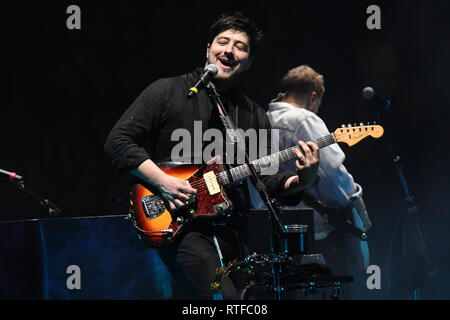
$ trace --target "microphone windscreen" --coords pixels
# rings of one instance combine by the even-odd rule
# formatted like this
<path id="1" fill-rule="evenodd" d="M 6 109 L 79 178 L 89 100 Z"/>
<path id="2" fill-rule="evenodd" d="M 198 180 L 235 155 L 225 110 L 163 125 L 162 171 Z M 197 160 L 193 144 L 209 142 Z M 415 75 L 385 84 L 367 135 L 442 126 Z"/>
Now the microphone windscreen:
<path id="1" fill-rule="evenodd" d="M 373 88 L 371 87 L 367 87 L 363 89 L 362 94 L 364 98 L 365 99 L 370 100 L 374 98 L 375 96 L 375 92 Z"/>
<path id="2" fill-rule="evenodd" d="M 214 76 L 216 76 L 218 74 L 218 70 L 217 66 L 213 64 L 210 64 L 205 67 L 205 70 L 209 70 L 211 75 Z"/>

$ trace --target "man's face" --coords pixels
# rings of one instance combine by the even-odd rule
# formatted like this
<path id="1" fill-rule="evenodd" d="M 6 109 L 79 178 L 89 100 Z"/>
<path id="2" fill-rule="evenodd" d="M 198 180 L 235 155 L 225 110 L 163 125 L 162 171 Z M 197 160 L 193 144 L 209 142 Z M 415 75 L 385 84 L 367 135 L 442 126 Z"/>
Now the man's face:
<path id="1" fill-rule="evenodd" d="M 208 44 L 206 57 L 207 59 L 206 64 L 215 64 L 218 68 L 218 73 L 215 79 L 224 84 L 230 84 L 236 82 L 241 74 L 250 68 L 252 61 L 249 55 L 250 53 L 250 48 L 249 39 L 246 33 L 230 29 L 222 32 L 215 37 L 211 44 Z"/>

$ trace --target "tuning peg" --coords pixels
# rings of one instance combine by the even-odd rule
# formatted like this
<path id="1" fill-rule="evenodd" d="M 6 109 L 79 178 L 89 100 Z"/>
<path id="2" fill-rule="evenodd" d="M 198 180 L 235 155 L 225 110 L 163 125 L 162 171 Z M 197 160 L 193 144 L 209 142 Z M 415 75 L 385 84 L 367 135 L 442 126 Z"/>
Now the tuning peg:
<path id="1" fill-rule="evenodd" d="M 349 128 L 353 125 L 350 124 L 348 124 L 347 127 Z"/>
<path id="2" fill-rule="evenodd" d="M 364 123 L 362 122 L 360 122 L 360 126 L 364 126 Z"/>
<path id="3" fill-rule="evenodd" d="M 373 125 L 376 125 L 376 121 L 375 122 L 374 120 Z"/>
<path id="4" fill-rule="evenodd" d="M 343 125 L 342 123 L 341 128 L 345 128 L 346 127 L 344 123 Z"/>

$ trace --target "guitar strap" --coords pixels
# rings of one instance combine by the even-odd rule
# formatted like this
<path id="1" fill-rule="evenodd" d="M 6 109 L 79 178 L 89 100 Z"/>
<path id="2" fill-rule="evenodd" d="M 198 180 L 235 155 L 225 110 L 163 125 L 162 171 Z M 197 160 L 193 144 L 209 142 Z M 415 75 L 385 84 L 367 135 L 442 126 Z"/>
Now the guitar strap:
<path id="1" fill-rule="evenodd" d="M 212 99 L 215 106 L 229 142 L 233 143 L 234 153 L 236 156 L 240 152 L 246 152 L 245 147 L 245 141 L 241 134 L 240 135 L 240 130 L 235 130 L 232 128 L 237 128 L 238 120 L 239 106 L 237 103 L 235 106 L 235 124 L 226 109 L 221 107 L 219 104 L 214 102 L 214 99 Z M 223 266 L 223 259 L 219 245 L 215 235 L 213 238 L 216 249 L 219 256 L 221 265 Z M 241 257 L 244 255 L 246 250 L 242 246 L 242 242 L 239 246 L 239 253 Z M 233 228 L 231 228 L 232 233 L 233 232 L 235 239 L 239 241 L 240 237 L 237 231 Z M 225 103 L 227 103 L 230 107 L 230 99 L 227 99 Z M 237 215 L 241 215 L 239 211 Z"/>
<path id="2" fill-rule="evenodd" d="M 246 151 L 241 148 L 245 148 L 245 144 L 243 143 L 244 141 L 242 136 L 238 130 L 234 130 L 233 128 L 237 128 L 235 124 L 233 122 L 231 118 L 225 109 L 222 110 L 218 104 L 215 104 L 221 121 L 224 129 L 229 141 L 234 145 L 235 151 L 240 152 L 244 152 Z M 237 121 L 238 110 L 238 106 L 236 106 L 236 119 Z"/>

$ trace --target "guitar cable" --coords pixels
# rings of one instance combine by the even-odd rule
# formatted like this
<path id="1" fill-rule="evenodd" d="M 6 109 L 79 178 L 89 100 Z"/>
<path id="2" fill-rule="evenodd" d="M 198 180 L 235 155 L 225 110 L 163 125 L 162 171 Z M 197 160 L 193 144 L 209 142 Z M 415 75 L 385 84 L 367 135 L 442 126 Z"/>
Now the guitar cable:
<path id="1" fill-rule="evenodd" d="M 218 241 L 216 236 L 214 234 L 213 239 L 213 241 L 216 248 L 216 250 L 218 254 L 221 267 L 224 267 L 223 258 L 223 257 Z"/>

